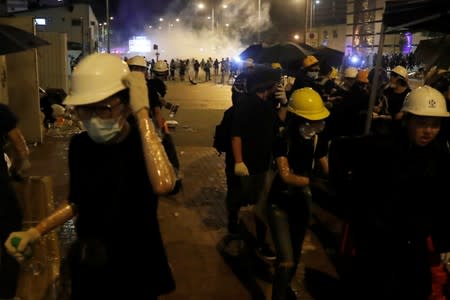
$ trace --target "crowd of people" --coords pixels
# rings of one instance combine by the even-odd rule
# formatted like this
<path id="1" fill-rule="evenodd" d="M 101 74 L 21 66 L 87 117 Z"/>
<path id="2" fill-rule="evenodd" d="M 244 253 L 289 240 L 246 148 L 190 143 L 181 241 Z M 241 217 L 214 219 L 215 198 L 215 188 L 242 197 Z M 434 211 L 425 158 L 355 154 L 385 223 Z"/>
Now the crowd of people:
<path id="1" fill-rule="evenodd" d="M 401 65 L 393 66 L 389 73 L 346 67 L 340 77 L 337 69 L 323 64 L 314 56 L 305 56 L 298 70 L 287 70 L 278 62 L 258 66 L 251 58 L 245 61 L 233 82 L 231 102 L 232 106 L 225 162 L 227 185 L 226 203 L 228 219 L 227 233 L 218 245 L 221 252 L 231 257 L 239 257 L 246 242 L 240 232 L 239 209 L 253 204 L 256 233 L 255 252 L 274 265 L 271 300 L 297 299 L 291 283 L 301 260 L 301 251 L 312 216 L 311 207 L 316 195 L 314 185 L 316 179 L 326 179 L 349 230 L 345 238 L 352 241 L 351 262 L 340 275 L 344 299 L 396 299 L 439 300 L 449 296 L 446 287 L 446 270 L 440 255 L 450 251 L 450 240 L 447 236 L 447 219 L 446 185 L 450 179 L 449 121 L 450 79 L 449 72 L 437 72 L 428 78 L 424 86 L 410 88 L 407 68 Z M 175 289 L 175 284 L 163 243 L 157 217 L 158 197 L 176 191 L 179 167 L 173 140 L 164 145 L 164 120 L 160 111 L 165 105 L 166 81 L 172 79 L 172 62 L 157 61 L 149 64 L 144 57 L 138 56 L 123 60 L 111 54 L 91 54 L 80 61 L 72 75 L 72 87 L 63 104 L 71 107 L 86 130 L 71 137 L 68 153 L 70 176 L 68 197 L 54 213 L 26 231 L 20 231 L 20 213 L 11 226 L 2 226 L 1 239 L 3 249 L 1 259 L 12 264 L 12 270 L 0 268 L 0 292 L 14 289 L 15 277 L 4 276 L 5 272 L 15 272 L 17 265 L 11 258 L 22 261 L 29 246 L 46 234 L 76 216 L 75 226 L 77 237 L 68 254 L 73 299 L 118 298 L 154 299 Z M 4 108 L 6 118 L 0 117 L 3 135 L 12 136 L 17 120 Z M 195 64 L 204 69 L 212 60 L 193 61 L 193 80 L 198 79 Z M 5 183 L 5 191 L 10 192 L 6 167 L 2 165 L 1 187 Z M 224 74 L 233 73 L 228 60 L 224 59 L 221 69 Z M 370 105 L 370 91 L 377 88 L 373 112 Z M 373 86 L 375 75 L 379 76 L 380 86 Z M 370 132 L 366 130 L 367 119 L 371 122 Z M 0 224 L 8 219 L 0 213 Z M 145 254 L 136 256 L 136 249 Z"/>

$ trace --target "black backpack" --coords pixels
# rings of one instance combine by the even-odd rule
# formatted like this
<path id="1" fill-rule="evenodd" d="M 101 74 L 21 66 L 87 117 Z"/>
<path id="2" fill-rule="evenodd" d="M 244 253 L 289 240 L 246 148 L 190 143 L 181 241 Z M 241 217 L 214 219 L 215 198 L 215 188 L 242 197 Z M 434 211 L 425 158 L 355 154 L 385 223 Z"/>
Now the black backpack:
<path id="1" fill-rule="evenodd" d="M 216 125 L 215 130 L 213 142 L 213 147 L 218 151 L 219 155 L 225 152 L 230 152 L 232 147 L 231 144 L 231 128 L 232 120 L 233 116 L 234 106 L 231 106 L 224 112 L 223 117 L 220 123 Z"/>

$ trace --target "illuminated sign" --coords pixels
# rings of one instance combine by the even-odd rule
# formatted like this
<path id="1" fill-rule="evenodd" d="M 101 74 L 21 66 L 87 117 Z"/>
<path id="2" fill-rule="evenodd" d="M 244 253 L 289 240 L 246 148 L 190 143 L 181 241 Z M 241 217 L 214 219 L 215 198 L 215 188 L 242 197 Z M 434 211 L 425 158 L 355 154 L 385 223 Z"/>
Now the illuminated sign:
<path id="1" fill-rule="evenodd" d="M 47 25 L 46 19 L 44 18 L 35 18 L 35 24 L 38 25 Z"/>
<path id="2" fill-rule="evenodd" d="M 142 36 L 138 36 L 131 40 L 129 40 L 129 52 L 134 52 L 138 53 L 147 52 L 151 52 L 152 46 L 152 45 L 151 41 L 147 39 L 148 38 Z"/>

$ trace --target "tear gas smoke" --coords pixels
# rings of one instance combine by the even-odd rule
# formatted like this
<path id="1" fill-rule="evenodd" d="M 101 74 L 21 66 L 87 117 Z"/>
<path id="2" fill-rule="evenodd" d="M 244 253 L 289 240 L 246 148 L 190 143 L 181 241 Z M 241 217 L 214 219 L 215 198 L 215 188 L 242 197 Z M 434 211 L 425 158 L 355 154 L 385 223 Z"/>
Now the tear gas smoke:
<path id="1" fill-rule="evenodd" d="M 154 44 L 158 44 L 159 59 L 168 60 L 178 58 L 182 59 L 195 58 L 199 59 L 212 57 L 220 59 L 228 57 L 233 58 L 241 52 L 250 44 L 256 41 L 256 35 L 258 31 L 262 32 L 270 28 L 272 24 L 269 17 L 270 3 L 262 3 L 260 27 L 258 24 L 258 1 L 254 0 L 236 1 L 217 3 L 212 7 L 206 3 L 204 9 L 199 9 L 196 2 L 186 5 L 184 0 L 179 0 L 172 3 L 165 14 L 153 17 L 152 21 L 148 19 L 144 35 Z M 156 59 L 156 51 L 153 50 L 149 53 L 128 53 L 127 56 L 137 55 L 137 54 Z M 134 12 L 148 11 L 148 7 L 140 10 L 135 8 Z M 128 4 L 122 2 L 123 7 Z M 214 9 L 214 18 L 211 17 Z M 133 22 L 132 17 L 129 22 Z M 128 25 L 124 21 L 124 26 Z M 180 9 L 181 5 L 185 7 Z M 214 28 L 212 23 L 214 19 Z"/>

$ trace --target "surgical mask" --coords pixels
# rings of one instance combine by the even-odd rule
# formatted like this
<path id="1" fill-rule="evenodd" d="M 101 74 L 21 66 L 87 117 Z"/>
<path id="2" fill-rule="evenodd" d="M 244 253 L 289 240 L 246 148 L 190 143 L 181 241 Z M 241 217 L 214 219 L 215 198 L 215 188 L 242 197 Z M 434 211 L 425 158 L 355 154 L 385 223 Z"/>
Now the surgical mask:
<path id="1" fill-rule="evenodd" d="M 323 131 L 325 127 L 325 123 L 324 121 L 321 121 L 317 122 L 313 123 L 315 124 L 311 124 L 308 122 L 303 123 L 305 124 L 300 125 L 299 130 L 300 134 L 304 139 L 308 140 L 315 136 L 317 134 Z"/>
<path id="2" fill-rule="evenodd" d="M 318 78 L 319 72 L 307 72 L 307 76 L 315 80 L 316 79 Z"/>
<path id="3" fill-rule="evenodd" d="M 102 119 L 98 117 L 94 117 L 89 119 L 81 121 L 86 129 L 89 136 L 94 142 L 99 143 L 105 143 L 109 141 L 119 134 L 121 130 L 123 125 L 120 124 L 120 120 L 110 119 Z"/>

